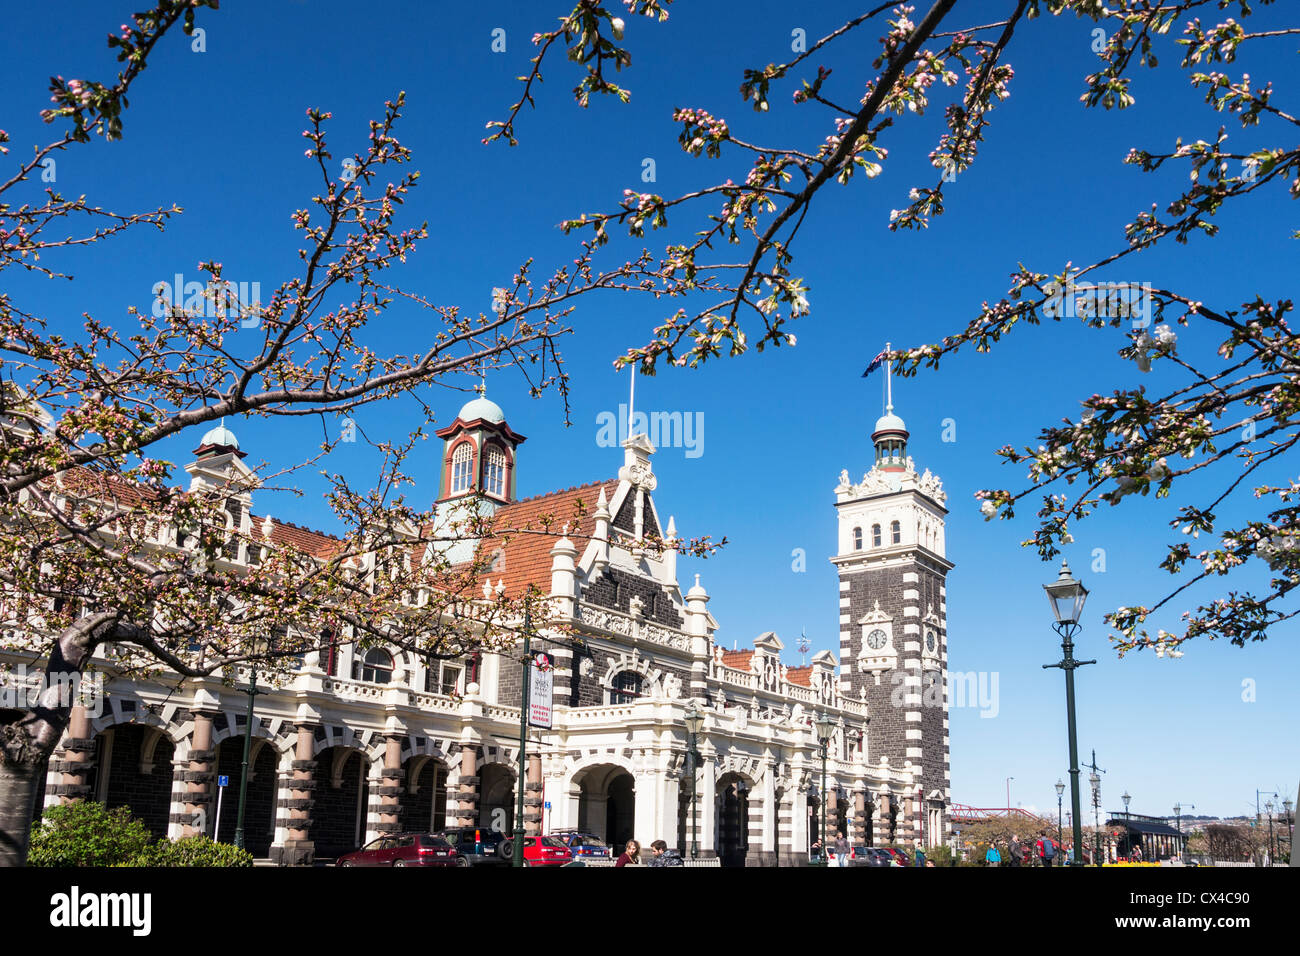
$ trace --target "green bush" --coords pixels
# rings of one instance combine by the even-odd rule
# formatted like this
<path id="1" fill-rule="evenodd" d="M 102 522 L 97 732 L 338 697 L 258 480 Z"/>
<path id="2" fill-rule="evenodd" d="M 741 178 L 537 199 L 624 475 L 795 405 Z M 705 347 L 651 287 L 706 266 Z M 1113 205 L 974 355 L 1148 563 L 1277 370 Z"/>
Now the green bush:
<path id="1" fill-rule="evenodd" d="M 47 808 L 38 827 L 33 829 L 28 857 L 28 866 L 53 867 L 85 867 L 110 866 L 126 863 L 145 851 L 152 837 L 142 822 L 131 817 L 129 808 L 120 807 L 109 810 L 102 803 L 86 801 Z"/>
<path id="2" fill-rule="evenodd" d="M 238 848 L 230 844 L 218 843 L 203 835 L 197 835 L 174 840 L 164 839 L 146 848 L 128 863 L 132 866 L 167 867 L 252 867 L 254 857 L 246 850 Z"/>

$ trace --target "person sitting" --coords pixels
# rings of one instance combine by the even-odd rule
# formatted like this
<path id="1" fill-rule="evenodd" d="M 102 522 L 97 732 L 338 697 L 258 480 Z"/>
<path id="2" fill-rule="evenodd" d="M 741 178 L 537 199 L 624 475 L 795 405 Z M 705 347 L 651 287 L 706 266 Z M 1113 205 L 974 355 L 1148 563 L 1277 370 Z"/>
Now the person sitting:
<path id="1" fill-rule="evenodd" d="M 647 865 L 651 867 L 664 867 L 683 866 L 684 862 L 678 850 L 669 848 L 664 840 L 660 839 L 652 842 L 651 847 L 653 856 Z"/>
<path id="2" fill-rule="evenodd" d="M 619 856 L 615 864 L 616 869 L 629 865 L 635 865 L 640 864 L 640 859 L 639 855 L 640 845 L 636 840 L 629 840 L 626 844 L 624 853 Z"/>

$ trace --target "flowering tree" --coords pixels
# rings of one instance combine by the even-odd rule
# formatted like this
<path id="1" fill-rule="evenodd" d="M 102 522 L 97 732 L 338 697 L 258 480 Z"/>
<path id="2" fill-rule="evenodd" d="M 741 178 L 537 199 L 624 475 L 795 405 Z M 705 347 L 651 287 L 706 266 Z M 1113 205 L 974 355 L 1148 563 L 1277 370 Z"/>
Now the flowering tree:
<path id="1" fill-rule="evenodd" d="M 1107 615 L 1119 654 L 1141 646 L 1176 655 L 1178 645 L 1197 636 L 1224 637 L 1241 646 L 1300 612 L 1289 595 L 1300 579 L 1297 481 L 1275 484 L 1257 477 L 1295 445 L 1300 347 L 1286 320 L 1293 304 L 1243 293 L 1243 304 L 1202 302 L 1195 289 L 1131 289 L 1092 282 L 1104 268 L 1162 243 L 1216 234 L 1215 216 L 1227 203 L 1300 193 L 1300 148 L 1284 141 L 1300 120 L 1277 105 L 1269 83 L 1225 72 L 1244 46 L 1289 41 L 1300 27 L 1250 31 L 1251 4 L 1226 0 L 1006 0 L 956 12 L 953 0 L 937 0 L 917 19 L 912 5 L 874 4 L 787 61 L 745 71 L 739 93 L 763 119 L 779 85 L 787 83 L 795 103 L 826 111 L 827 135 L 820 143 L 789 142 L 770 129 L 762 143 L 700 106 L 675 110 L 685 153 L 740 164 L 732 177 L 672 198 L 628 189 L 617 208 L 585 213 L 561 225 L 603 246 L 619 228 L 635 240 L 702 206 L 691 238 L 666 244 L 652 269 L 665 292 L 694 302 L 665 317 L 650 342 L 617 358 L 652 374 L 659 361 L 694 367 L 714 357 L 796 343 L 786 323 L 810 311 L 805 282 L 792 271 L 796 240 L 810 206 L 827 187 L 874 178 L 888 159 L 887 137 L 895 123 L 919 123 L 942 107 L 942 123 L 929 156 L 936 179 L 913 187 L 889 221 L 890 230 L 921 229 L 944 211 L 944 186 L 971 167 L 1014 78 L 1008 58 L 1043 13 L 1090 19 L 1100 67 L 1082 81 L 1085 106 L 1122 109 L 1135 102 L 1131 73 L 1174 59 L 1217 122 L 1227 113 L 1257 134 L 1279 130 L 1280 144 L 1246 153 L 1229 150 L 1226 131 L 1156 152 L 1133 149 L 1126 161 L 1146 171 L 1183 165 L 1191 183 L 1183 192 L 1136 215 L 1118 248 L 1087 266 L 1053 264 L 1042 272 L 1018 265 L 1002 300 L 980 305 L 965 328 L 937 343 L 893 351 L 888 357 L 900 374 L 913 374 L 964 348 L 986 351 L 1018 326 L 1077 317 L 1092 327 L 1132 325 L 1121 353 L 1141 374 L 1160 361 L 1184 370 L 1184 382 L 1156 397 L 1141 386 L 1084 398 L 1082 419 L 1045 429 L 1037 448 L 1000 450 L 1005 460 L 1029 466 L 1026 488 L 979 492 L 985 517 L 1012 518 L 1020 500 L 1040 494 L 1039 527 L 1028 541 L 1047 560 L 1071 540 L 1070 527 L 1102 504 L 1117 506 L 1128 496 L 1170 496 L 1175 484 L 1201 471 L 1218 483 L 1215 492 L 1181 508 L 1161 567 L 1179 578 L 1170 593 L 1148 604 L 1120 608 Z M 593 92 L 629 97 L 608 75 L 631 64 L 622 17 L 594 0 L 581 0 L 556 28 L 533 37 L 538 48 L 520 98 L 487 137 L 512 143 L 548 56 L 561 48 L 586 71 L 573 94 L 584 107 Z M 1249 566 L 1254 558 L 1268 567 L 1269 581 L 1260 593 L 1236 589 L 1185 614 L 1182 632 L 1149 634 L 1143 622 L 1193 585 Z M 1176 327 L 1194 323 L 1222 331 L 1217 355 L 1194 356 L 1178 352 Z M 855 55 L 834 66 L 846 35 L 879 29 L 879 54 L 866 71 Z M 1254 519 L 1226 528 L 1220 516 L 1232 501 L 1251 494 L 1259 501 Z M 629 13 L 665 20 L 670 0 L 623 0 Z M 1225 7 L 1235 7 L 1240 18 L 1202 23 Z M 1187 538 L 1215 539 L 1200 551 Z"/>
<path id="2" fill-rule="evenodd" d="M 433 414 L 418 390 L 437 382 L 453 386 L 489 368 L 518 368 L 536 393 L 554 385 L 567 397 L 567 383 L 555 348 L 577 296 L 595 288 L 638 288 L 646 263 L 637 259 L 600 272 L 591 263 L 592 244 L 544 281 L 534 280 L 529 260 L 494 295 L 492 315 L 467 315 L 384 281 L 427 234 L 424 226 L 398 229 L 395 216 L 419 178 L 395 132 L 404 102 L 398 95 L 370 125 L 365 146 L 336 167 L 326 138 L 330 113 L 308 109 L 306 160 L 320 173 L 319 194 L 290 217 L 301 238 L 301 269 L 278 284 L 266 302 L 252 301 L 223 278 L 220 262 L 203 262 L 207 288 L 183 304 L 161 300 L 117 329 L 88 314 L 80 328 L 23 308 L 0 292 L 0 643 L 45 669 L 35 696 L 0 711 L 0 866 L 24 861 L 39 780 L 69 721 L 74 688 L 89 668 L 158 673 L 168 679 L 256 672 L 269 681 L 312 660 L 323 644 L 389 645 L 431 659 L 513 646 L 525 608 L 542 624 L 548 615 L 539 594 L 508 595 L 485 580 L 490 554 L 451 563 L 446 546 L 450 541 L 546 532 L 578 515 L 544 515 L 531 527 L 504 528 L 472 503 L 448 516 L 407 502 L 404 463 Z M 0 270 L 23 269 L 58 278 L 60 258 L 137 226 L 163 227 L 177 207 L 121 216 L 47 189 L 42 198 L 16 203 L 47 156 L 97 137 L 119 139 L 128 96 L 154 48 L 177 26 L 190 33 L 197 13 L 217 0 L 162 0 L 108 38 L 123 65 L 114 83 L 53 78 L 46 122 L 66 127 L 0 184 Z M 400 396 L 419 402 L 425 417 L 404 439 L 371 443 L 383 454 L 380 473 L 369 488 L 334 473 L 327 499 L 342 531 L 309 545 L 277 533 L 273 520 L 246 515 L 248 494 L 323 461 L 348 432 L 327 426 L 367 404 Z M 174 465 L 151 451 L 168 438 L 236 416 L 318 416 L 327 436 L 312 461 L 273 470 L 245 465 L 225 437 L 211 443 L 224 471 L 185 490 L 176 486 Z M 367 329 L 395 308 L 421 313 L 429 333 L 413 355 L 380 354 L 367 345 Z M 713 547 L 704 540 L 665 544 L 704 555 Z M 10 138 L 0 130 L 0 155 Z"/>

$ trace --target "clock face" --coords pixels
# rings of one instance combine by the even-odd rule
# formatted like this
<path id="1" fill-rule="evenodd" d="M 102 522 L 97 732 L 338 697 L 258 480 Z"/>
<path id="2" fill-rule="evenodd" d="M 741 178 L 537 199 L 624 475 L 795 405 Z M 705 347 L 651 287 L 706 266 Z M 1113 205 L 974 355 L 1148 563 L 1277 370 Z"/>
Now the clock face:
<path id="1" fill-rule="evenodd" d="M 882 630 L 876 629 L 869 634 L 867 638 L 867 643 L 869 647 L 875 650 L 880 650 L 885 646 L 887 639 L 886 633 Z"/>
<path id="2" fill-rule="evenodd" d="M 927 632 L 926 643 L 927 650 L 933 653 L 936 647 L 936 641 L 934 633 L 932 632 Z"/>

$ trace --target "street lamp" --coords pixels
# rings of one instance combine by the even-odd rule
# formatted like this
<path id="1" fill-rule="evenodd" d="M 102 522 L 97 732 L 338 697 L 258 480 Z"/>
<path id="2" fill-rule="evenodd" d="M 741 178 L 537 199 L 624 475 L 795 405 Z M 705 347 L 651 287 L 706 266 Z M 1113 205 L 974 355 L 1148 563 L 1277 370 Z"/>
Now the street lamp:
<path id="1" fill-rule="evenodd" d="M 823 713 L 819 713 L 814 721 L 815 734 L 821 746 L 822 764 L 821 787 L 821 822 L 820 833 L 822 848 L 819 865 L 827 867 L 828 836 L 826 830 L 826 773 L 828 744 L 834 729 L 833 721 Z"/>
<path id="2" fill-rule="evenodd" d="M 1101 850 L 1099 816 L 1100 790 L 1100 777 L 1094 768 L 1089 777 L 1092 794 L 1092 801 L 1094 809 L 1094 865 L 1101 866 Z M 1095 767 L 1095 752 L 1094 750 L 1093 761 Z"/>
<path id="3" fill-rule="evenodd" d="M 1058 796 L 1058 842 L 1063 843 L 1062 812 L 1062 802 L 1065 785 L 1058 777 L 1058 781 L 1054 786 Z"/>
<path id="4" fill-rule="evenodd" d="M 1287 830 L 1288 863 L 1293 852 L 1292 810 L 1294 805 L 1291 799 L 1288 797 L 1283 799 L 1282 804 L 1285 814 L 1285 822 Z"/>
<path id="5" fill-rule="evenodd" d="M 1125 810 L 1125 831 L 1126 855 L 1131 857 L 1132 853 L 1132 838 L 1130 826 L 1130 821 L 1129 806 L 1131 799 L 1131 795 L 1126 790 L 1121 797 Z"/>
<path id="6" fill-rule="evenodd" d="M 1265 809 L 1268 815 L 1269 830 L 1268 845 L 1268 854 L 1270 865 L 1276 856 L 1274 845 L 1273 816 L 1275 807 L 1271 799 L 1265 803 Z"/>
<path id="7" fill-rule="evenodd" d="M 684 720 L 688 735 L 687 772 L 691 782 L 690 805 L 691 829 L 691 859 L 698 859 L 698 846 L 696 838 L 696 798 L 697 794 L 696 767 L 698 755 L 696 741 L 703 727 L 705 717 L 697 708 L 695 702 L 691 700 L 686 709 Z"/>
<path id="8" fill-rule="evenodd" d="M 266 692 L 257 690 L 256 681 L 256 667 L 250 663 L 249 671 L 248 702 L 245 736 L 241 769 L 240 790 L 234 844 L 239 849 L 245 849 L 244 826 L 253 722 L 255 695 Z"/>
<path id="9" fill-rule="evenodd" d="M 1096 661 L 1076 661 L 1073 657 L 1073 638 L 1080 628 L 1079 620 L 1088 594 L 1086 587 L 1071 576 L 1067 562 L 1063 560 L 1058 580 L 1044 587 L 1055 618 L 1054 628 L 1062 640 L 1063 659 L 1056 664 L 1042 665 L 1046 668 L 1056 667 L 1065 671 L 1067 708 L 1072 805 L 1072 823 L 1073 845 L 1076 852 L 1072 854 L 1071 865 L 1079 865 L 1081 861 L 1077 851 L 1082 842 L 1074 688 L 1074 670 L 1083 665 L 1096 663 Z"/>

